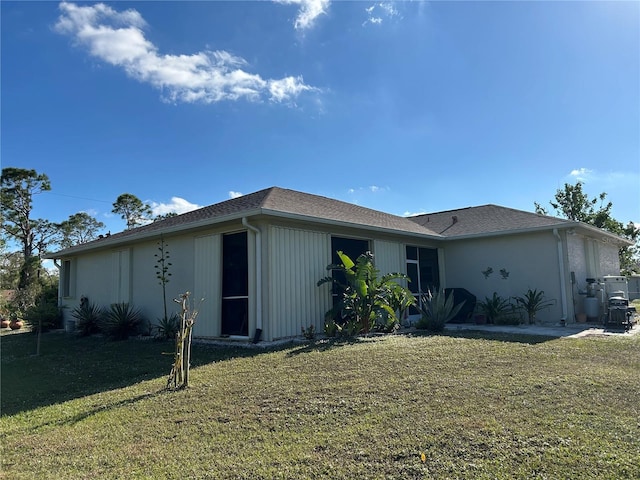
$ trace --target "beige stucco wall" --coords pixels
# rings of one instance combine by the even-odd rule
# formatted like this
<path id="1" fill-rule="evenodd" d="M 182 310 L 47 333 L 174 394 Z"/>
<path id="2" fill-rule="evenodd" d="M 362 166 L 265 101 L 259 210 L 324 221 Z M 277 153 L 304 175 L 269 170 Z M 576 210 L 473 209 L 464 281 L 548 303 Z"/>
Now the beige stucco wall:
<path id="1" fill-rule="evenodd" d="M 539 233 L 512 235 L 497 237 L 452 241 L 445 244 L 444 250 L 447 278 L 447 287 L 460 287 L 465 288 L 475 295 L 480 301 L 496 292 L 503 297 L 522 296 L 528 289 L 544 290 L 546 298 L 555 300 L 555 305 L 538 313 L 539 320 L 545 322 L 558 322 L 562 315 L 560 281 L 558 261 L 557 238 L 550 232 Z M 486 277 L 481 273 L 492 267 L 493 273 Z M 504 279 L 500 272 L 503 269 L 510 274 Z"/>
<path id="2" fill-rule="evenodd" d="M 163 304 L 162 289 L 156 276 L 156 265 L 158 249 L 157 240 L 104 250 L 67 258 L 72 261 L 72 271 L 75 277 L 73 282 L 74 288 L 69 297 L 61 299 L 65 318 L 71 315 L 72 309 L 79 306 L 81 296 L 86 296 L 90 302 L 106 308 L 114 301 L 127 301 L 135 307 L 140 309 L 145 318 L 153 323 L 163 316 Z M 178 305 L 172 301 L 181 293 L 188 291 L 193 292 L 194 286 L 194 235 L 183 235 L 166 238 L 166 247 L 170 255 L 168 261 L 172 263 L 170 269 L 171 277 L 166 286 L 167 306 L 169 312 L 178 312 Z M 128 259 L 128 271 L 118 271 L 117 261 L 119 252 L 125 252 Z M 129 293 L 115 291 L 119 281 L 115 278 L 119 274 L 129 277 L 124 289 Z"/>

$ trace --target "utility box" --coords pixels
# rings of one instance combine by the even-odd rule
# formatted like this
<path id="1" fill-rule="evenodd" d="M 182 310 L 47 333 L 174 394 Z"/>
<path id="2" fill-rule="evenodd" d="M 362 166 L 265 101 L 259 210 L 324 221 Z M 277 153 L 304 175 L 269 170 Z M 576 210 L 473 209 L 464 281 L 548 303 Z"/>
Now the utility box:
<path id="1" fill-rule="evenodd" d="M 629 292 L 627 280 L 626 276 L 604 276 L 603 279 L 605 287 L 606 298 L 613 296 L 614 292 L 624 292 L 623 293 L 625 299 L 629 300 Z M 618 296 L 618 293 L 614 296 Z"/>

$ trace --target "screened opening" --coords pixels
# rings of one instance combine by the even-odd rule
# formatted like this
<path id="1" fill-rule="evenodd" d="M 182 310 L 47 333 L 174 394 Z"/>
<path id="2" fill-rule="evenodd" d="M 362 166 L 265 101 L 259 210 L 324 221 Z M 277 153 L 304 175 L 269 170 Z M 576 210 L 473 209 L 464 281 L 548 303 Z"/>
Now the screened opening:
<path id="1" fill-rule="evenodd" d="M 223 251 L 222 260 L 222 290 L 221 335 L 229 335 L 248 336 L 248 243 L 247 232 L 239 232 L 239 233 L 223 235 L 222 246 Z"/>
<path id="2" fill-rule="evenodd" d="M 370 250 L 368 240 L 339 237 L 331 237 L 332 261 L 333 264 L 340 264 L 342 263 L 337 254 L 338 251 L 341 251 L 348 256 L 355 263 L 358 257 Z M 334 283 L 332 289 L 332 304 L 335 306 L 344 290 Z M 345 285 L 346 278 L 343 272 L 338 270 L 332 270 L 332 277 L 340 283 Z M 340 320 L 336 318 L 335 320 Z"/>
<path id="3" fill-rule="evenodd" d="M 421 248 L 407 245 L 406 250 L 407 274 L 410 280 L 408 287 L 418 302 L 420 299 L 420 294 L 424 293 L 428 290 L 434 291 L 440 289 L 438 254 L 437 249 L 425 248 Z M 409 312 L 410 315 L 419 315 L 418 308 L 411 306 Z"/>

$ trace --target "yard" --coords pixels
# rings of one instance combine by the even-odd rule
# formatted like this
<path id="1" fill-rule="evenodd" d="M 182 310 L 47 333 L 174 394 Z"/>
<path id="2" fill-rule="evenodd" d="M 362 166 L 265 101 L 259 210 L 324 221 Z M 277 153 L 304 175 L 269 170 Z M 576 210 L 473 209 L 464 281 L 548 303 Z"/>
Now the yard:
<path id="1" fill-rule="evenodd" d="M 273 350 L 194 346 L 191 388 L 171 393 L 164 390 L 171 359 L 172 344 L 137 340 L 110 342 L 98 337 L 76 338 L 56 331 L 43 335 L 40 357 L 33 356 L 36 336 L 29 334 L 2 335 L 1 478 L 349 478 L 411 479 L 416 478 L 640 478 L 640 337 L 569 339 L 461 332 L 432 336 L 396 335 L 335 342 L 283 346 Z"/>

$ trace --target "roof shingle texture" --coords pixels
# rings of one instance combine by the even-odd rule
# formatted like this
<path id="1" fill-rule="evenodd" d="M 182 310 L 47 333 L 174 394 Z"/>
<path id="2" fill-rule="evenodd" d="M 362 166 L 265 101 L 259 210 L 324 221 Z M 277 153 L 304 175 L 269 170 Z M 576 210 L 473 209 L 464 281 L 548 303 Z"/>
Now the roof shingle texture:
<path id="1" fill-rule="evenodd" d="M 408 219 L 334 199 L 276 187 L 273 187 L 201 208 L 190 212 L 110 235 L 111 240 L 131 238 L 181 227 L 187 229 L 191 225 L 211 220 L 211 224 L 228 216 L 240 216 L 244 213 L 251 215 L 255 213 L 274 214 L 286 214 L 298 217 L 307 217 L 311 221 L 318 219 L 352 224 L 358 226 L 386 229 L 402 232 L 414 233 L 440 237 L 430 229 Z M 99 243 L 101 239 L 88 243 Z"/>
<path id="2" fill-rule="evenodd" d="M 541 228 L 547 228 L 564 225 L 571 222 L 557 218 L 489 204 L 482 206 L 465 208 L 410 217 L 411 220 L 449 238 L 459 236 L 476 235 Z"/>

